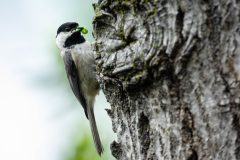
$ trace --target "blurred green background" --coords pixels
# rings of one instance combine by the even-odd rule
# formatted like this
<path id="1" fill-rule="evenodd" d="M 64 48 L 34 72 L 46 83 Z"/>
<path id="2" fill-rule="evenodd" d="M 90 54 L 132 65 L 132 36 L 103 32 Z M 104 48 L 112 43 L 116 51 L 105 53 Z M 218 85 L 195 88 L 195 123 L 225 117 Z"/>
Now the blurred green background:
<path id="1" fill-rule="evenodd" d="M 103 157 L 98 157 L 95 150 L 90 130 L 89 123 L 85 117 L 83 110 L 71 91 L 65 72 L 63 63 L 55 44 L 56 30 L 62 23 L 72 21 L 78 22 L 82 26 L 87 27 L 90 33 L 85 36 L 88 41 L 93 42 L 92 31 L 92 21 L 94 14 L 92 3 L 97 2 L 93 0 L 9 0 L 7 1 L 0 1 L 0 17 L 1 21 L 0 30 L 0 44 L 1 48 L 0 57 L 0 140 L 0 160 L 101 160 L 113 160 L 109 150 L 110 143 L 115 137 L 111 128 L 111 120 L 107 115 L 105 109 L 110 107 L 102 93 L 97 97 L 95 104 L 95 111 L 97 123 L 101 138 L 104 144 L 105 151 Z"/>

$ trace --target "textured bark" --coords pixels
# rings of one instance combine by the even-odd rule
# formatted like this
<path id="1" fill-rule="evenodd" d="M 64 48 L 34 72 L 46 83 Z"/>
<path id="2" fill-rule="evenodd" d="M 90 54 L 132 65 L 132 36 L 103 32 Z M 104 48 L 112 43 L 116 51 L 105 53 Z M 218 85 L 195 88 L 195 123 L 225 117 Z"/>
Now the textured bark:
<path id="1" fill-rule="evenodd" d="M 112 154 L 119 160 L 185 160 L 213 160 L 240 160 L 240 12 L 240 2 L 236 0 L 198 0 L 194 1 L 188 0 L 100 0 L 94 7 L 96 14 L 94 21 L 94 36 L 96 40 L 96 54 L 97 70 L 102 89 L 111 105 L 111 110 L 108 111 L 113 123 L 113 130 L 117 133 L 118 139 L 111 146 Z"/>

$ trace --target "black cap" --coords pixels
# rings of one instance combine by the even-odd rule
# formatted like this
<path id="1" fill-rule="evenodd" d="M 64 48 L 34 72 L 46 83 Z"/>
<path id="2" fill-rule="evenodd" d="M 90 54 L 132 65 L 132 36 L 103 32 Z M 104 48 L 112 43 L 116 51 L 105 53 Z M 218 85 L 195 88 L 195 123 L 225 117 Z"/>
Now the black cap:
<path id="1" fill-rule="evenodd" d="M 73 29 L 77 28 L 78 27 L 78 23 L 74 22 L 68 22 L 63 24 L 58 28 L 57 33 L 57 35 L 62 32 L 68 32 L 72 30 Z"/>

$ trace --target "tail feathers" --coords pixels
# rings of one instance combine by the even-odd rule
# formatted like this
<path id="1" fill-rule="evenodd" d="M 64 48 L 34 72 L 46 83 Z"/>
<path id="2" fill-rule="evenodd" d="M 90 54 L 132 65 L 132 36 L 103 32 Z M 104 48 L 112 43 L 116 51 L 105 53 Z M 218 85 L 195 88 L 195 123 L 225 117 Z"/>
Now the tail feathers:
<path id="1" fill-rule="evenodd" d="M 103 154 L 104 149 L 101 142 L 98 131 L 96 123 L 94 114 L 93 109 L 92 107 L 88 107 L 88 118 L 90 123 L 92 134 L 96 149 L 99 155 L 101 156 L 102 152 Z"/>

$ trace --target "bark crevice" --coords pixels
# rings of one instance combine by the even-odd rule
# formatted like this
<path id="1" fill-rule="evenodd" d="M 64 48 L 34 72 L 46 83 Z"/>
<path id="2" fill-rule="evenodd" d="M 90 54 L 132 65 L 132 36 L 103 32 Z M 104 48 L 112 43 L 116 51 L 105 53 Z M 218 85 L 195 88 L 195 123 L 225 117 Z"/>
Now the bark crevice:
<path id="1" fill-rule="evenodd" d="M 100 0 L 94 7 L 96 15 L 93 22 L 94 30 L 97 69 L 98 79 L 109 103 L 111 104 L 111 108 L 108 112 L 112 120 L 114 132 L 118 134 L 118 139 L 111 144 L 112 153 L 118 160 L 156 160 L 160 159 L 173 160 L 180 160 L 185 159 L 192 160 L 227 159 L 236 160 L 240 159 L 240 121 L 240 41 L 240 3 L 235 0 L 220 1 L 220 0 L 209 1 L 167 0 Z"/>

